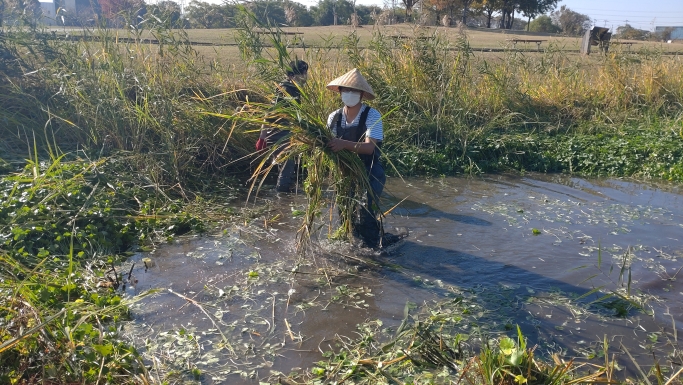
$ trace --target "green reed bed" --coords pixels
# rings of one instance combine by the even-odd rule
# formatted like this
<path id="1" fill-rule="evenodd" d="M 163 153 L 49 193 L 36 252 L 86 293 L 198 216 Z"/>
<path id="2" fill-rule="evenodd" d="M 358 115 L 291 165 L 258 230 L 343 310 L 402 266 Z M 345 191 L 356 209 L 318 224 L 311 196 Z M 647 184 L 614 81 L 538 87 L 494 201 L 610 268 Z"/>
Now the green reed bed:
<path id="1" fill-rule="evenodd" d="M 400 165 L 406 173 L 427 174 L 443 174 L 493 172 L 509 170 L 569 173 L 600 176 L 625 176 L 683 181 L 683 165 L 680 161 L 682 153 L 680 144 L 683 138 L 678 127 L 680 123 L 676 120 L 663 119 L 659 121 L 632 122 L 619 127 L 601 124 L 595 126 L 603 129 L 604 133 L 547 134 L 539 131 L 502 133 L 494 132 L 471 141 L 465 151 L 456 143 L 445 143 L 432 142 L 423 147 L 398 145 L 394 149 L 394 162 Z"/>
<path id="2" fill-rule="evenodd" d="M 129 276 L 111 265 L 120 253 L 142 244 L 189 231 L 201 231 L 208 215 L 207 197 L 233 195 L 238 183 L 226 177 L 233 174 L 263 176 L 270 167 L 264 155 L 252 154 L 256 133 L 266 113 L 272 113 L 267 103 L 293 49 L 276 32 L 272 41 L 258 41 L 247 23 L 241 31 L 242 51 L 248 71 L 241 80 L 215 63 L 208 63 L 187 44 L 186 34 L 146 21 L 122 32 L 100 28 L 84 32 L 98 39 L 65 40 L 28 28 L 7 31 L 0 39 L 0 170 L 3 174 L 0 213 L 1 292 L 0 361 L 2 381 L 28 382 L 43 379 L 80 383 L 146 381 L 145 367 L 132 347 L 119 341 L 116 324 L 127 316 L 127 308 L 118 293 Z M 349 180 L 362 180 L 353 158 L 325 151 L 325 117 L 340 104 L 323 86 L 355 65 L 366 75 L 379 96 L 372 104 L 385 114 L 386 157 L 395 172 L 421 174 L 529 170 L 651 177 L 683 181 L 681 146 L 683 87 L 681 59 L 652 52 L 620 53 L 582 59 L 550 49 L 538 56 L 509 51 L 493 59 L 471 52 L 466 33 L 453 45 L 438 35 L 421 36 L 417 29 L 414 38 L 398 41 L 376 32 L 368 50 L 360 47 L 356 35 L 346 36 L 343 45 L 305 51 L 302 58 L 312 63 L 303 105 L 275 112 L 295 122 L 295 139 L 283 156 L 304 157 L 309 179 L 303 188 L 311 200 L 304 224 L 306 236 L 324 204 L 323 188 L 336 185 L 338 191 L 354 190 Z M 148 29 L 162 44 L 144 44 L 138 38 Z M 351 207 L 350 197 L 342 193 L 337 203 Z M 132 40 L 117 41 L 123 34 Z"/>
<path id="3" fill-rule="evenodd" d="M 122 340 L 119 332 L 120 322 L 127 319 L 130 300 L 122 301 L 122 293 L 131 278 L 129 274 L 116 267 L 129 251 L 150 245 L 190 231 L 202 232 L 207 221 L 206 213 L 201 218 L 191 212 L 208 212 L 209 202 L 189 203 L 173 199 L 151 186 L 145 178 L 133 171 L 138 160 L 129 158 L 66 161 L 60 156 L 49 162 L 31 161 L 22 172 L 1 178 L 0 187 L 3 198 L 0 204 L 0 287 L 3 299 L 0 303 L 0 380 L 4 383 L 29 383 L 33 381 L 52 380 L 62 383 L 128 382 L 137 376 L 145 377 L 145 366 L 134 348 Z"/>
<path id="4" fill-rule="evenodd" d="M 683 69 L 683 62 L 679 56 L 666 56 L 654 51 L 643 51 L 636 53 L 615 52 L 607 56 L 581 57 L 563 52 L 552 46 L 539 55 L 510 51 L 494 55 L 472 52 L 465 30 L 454 44 L 438 34 L 424 35 L 417 29 L 414 38 L 397 40 L 376 31 L 369 47 L 360 46 L 358 37 L 353 33 L 345 38 L 342 45 L 308 50 L 303 58 L 312 63 L 311 73 L 315 80 L 309 87 L 319 93 L 326 81 L 352 67 L 357 67 L 366 75 L 379 96 L 372 104 L 383 112 L 393 111 L 385 118 L 386 136 L 384 151 L 399 171 L 408 174 L 443 174 L 499 171 L 506 169 L 571 172 L 602 175 L 633 175 L 681 180 L 680 166 L 675 150 L 670 171 L 660 165 L 670 160 L 668 155 L 679 139 L 682 129 L 683 86 L 679 74 Z M 267 61 L 278 57 L 271 44 L 243 38 L 243 50 L 264 74 Z M 610 161 L 585 162 L 585 158 L 623 158 L 622 146 L 637 148 L 639 153 L 622 159 L 622 165 L 616 166 Z M 567 141 L 583 143 L 578 147 L 558 154 L 558 149 L 567 149 Z M 649 171 L 637 174 L 642 165 L 650 162 Z M 642 143 L 658 138 L 649 149 L 644 149 Z"/>
<path id="5" fill-rule="evenodd" d="M 197 172 L 220 173 L 237 165 L 233 161 L 251 153 L 258 122 L 238 129 L 214 114 L 230 114 L 251 95 L 251 102 L 265 102 L 271 97 L 275 82 L 283 77 L 283 58 L 298 56 L 311 63 L 311 79 L 307 92 L 324 98 L 316 107 L 318 116 L 324 116 L 340 104 L 324 88 L 326 82 L 356 65 L 368 78 L 380 97 L 373 103 L 385 116 L 386 136 L 384 151 L 401 174 L 488 172 L 508 169 L 628 175 L 645 162 L 663 162 L 656 147 L 650 153 L 627 159 L 628 167 L 581 167 L 579 157 L 553 155 L 569 136 L 584 144 L 590 158 L 614 150 L 611 141 L 622 137 L 630 147 L 660 135 L 665 142 L 676 143 L 671 133 L 683 130 L 681 111 L 683 101 L 682 62 L 679 56 L 665 56 L 655 51 L 621 52 L 584 58 L 562 52 L 552 45 L 543 53 L 506 52 L 486 55 L 471 51 L 466 30 L 455 43 L 436 33 L 415 29 L 413 38 L 398 40 L 376 31 L 369 47 L 362 47 L 355 33 L 328 47 L 305 50 L 274 30 L 275 42 L 255 33 L 247 18 L 243 27 L 235 32 L 247 69 L 237 80 L 233 70 L 205 60 L 189 47 L 184 34 L 151 25 L 139 25 L 135 30 L 117 31 L 98 29 L 87 32 L 99 38 L 80 41 L 48 39 L 41 33 L 16 32 L 3 38 L 3 84 L 2 135 L 1 149 L 23 156 L 34 135 L 41 144 L 57 141 L 64 148 L 84 147 L 94 154 L 107 154 L 114 149 L 154 154 L 150 174 L 160 174 L 169 185 L 187 182 Z M 680 181 L 679 164 L 672 164 L 673 170 L 643 174 Z M 134 40 L 149 30 L 163 43 L 156 46 Z M 133 39 L 117 44 L 118 35 Z"/>
<path id="6" fill-rule="evenodd" d="M 465 32 L 458 43 L 452 45 L 438 35 L 424 36 L 399 43 L 377 33 L 369 49 L 361 49 L 353 35 L 348 38 L 344 50 L 351 64 L 367 74 L 378 95 L 377 107 L 382 111 L 398 108 L 387 120 L 387 154 L 407 173 L 442 173 L 492 171 L 506 169 L 577 172 L 590 174 L 631 175 L 645 163 L 653 162 L 651 170 L 667 160 L 659 156 L 679 140 L 682 128 L 683 85 L 678 75 L 683 69 L 682 58 L 663 56 L 654 51 L 631 54 L 617 52 L 604 57 L 584 58 L 560 52 L 551 47 L 542 54 L 528 54 L 511 51 L 496 56 L 474 53 L 469 47 Z M 665 143 L 655 142 L 651 151 L 624 159 L 624 165 L 616 168 L 608 162 L 582 166 L 583 158 L 622 157 L 621 150 L 613 145 L 620 140 L 628 147 L 639 148 L 655 136 Z M 681 180 L 680 165 L 674 161 L 673 170 L 640 175 Z M 556 156 L 557 150 L 566 148 L 567 141 L 584 143 L 576 155 L 564 153 Z"/>
<path id="7" fill-rule="evenodd" d="M 185 34 L 158 26 L 138 25 L 136 29 L 118 31 L 101 28 L 82 32 L 68 40 L 59 34 L 47 39 L 42 31 L 8 31 L 0 42 L 1 50 L 5 53 L 1 80 L 3 107 L 0 111 L 3 158 L 22 158 L 35 138 L 41 151 L 50 146 L 59 147 L 64 151 L 85 150 L 90 156 L 97 157 L 119 151 L 150 155 L 141 170 L 157 183 L 183 189 L 186 183 L 195 184 L 200 180 L 195 175 L 231 172 L 223 167 L 228 163 L 248 153 L 253 141 L 239 133 L 230 134 L 225 128 L 223 120 L 197 113 L 200 108 L 222 111 L 234 109 L 237 98 L 214 73 L 208 70 L 209 65 L 187 45 Z M 137 38 L 149 28 L 162 44 L 145 44 Z M 117 41 L 121 34 L 129 38 L 123 44 Z"/>

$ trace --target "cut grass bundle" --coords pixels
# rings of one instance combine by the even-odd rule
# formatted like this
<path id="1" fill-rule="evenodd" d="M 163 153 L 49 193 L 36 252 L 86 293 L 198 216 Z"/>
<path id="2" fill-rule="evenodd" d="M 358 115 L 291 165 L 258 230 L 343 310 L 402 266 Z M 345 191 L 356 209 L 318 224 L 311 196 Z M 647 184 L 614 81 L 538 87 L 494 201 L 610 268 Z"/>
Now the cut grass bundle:
<path id="1" fill-rule="evenodd" d="M 267 151 L 251 154 L 259 159 L 252 175 L 250 193 L 257 193 L 272 169 L 290 159 L 299 159 L 302 166 L 305 171 L 304 192 L 308 199 L 308 204 L 298 236 L 299 249 L 306 244 L 315 231 L 314 226 L 316 219 L 320 218 L 326 202 L 323 194 L 329 187 L 334 190 L 333 201 L 339 209 L 340 225 L 336 235 L 349 238 L 353 230 L 353 218 L 359 201 L 355 196 L 360 192 L 371 191 L 369 179 L 365 166 L 357 154 L 347 151 L 334 152 L 326 146 L 333 137 L 326 123 L 326 117 L 321 113 L 326 97 L 323 93 L 311 93 L 309 88 L 300 87 L 300 101 L 293 100 L 286 104 L 273 105 L 258 103 L 250 103 L 234 114 L 213 114 L 242 124 L 245 130 L 255 130 L 266 115 L 277 122 L 287 122 L 269 124 L 270 129 L 288 130 L 291 135 L 271 146 Z"/>
<path id="2" fill-rule="evenodd" d="M 261 103 L 248 103 L 234 115 L 219 114 L 216 115 L 238 122 L 245 123 L 245 129 L 256 129 L 257 125 L 267 116 L 269 120 L 276 122 L 269 125 L 271 129 L 290 131 L 290 135 L 280 141 L 264 152 L 253 154 L 261 157 L 252 175 L 251 191 L 258 190 L 267 174 L 277 165 L 285 162 L 290 159 L 299 159 L 305 171 L 304 192 L 308 199 L 308 204 L 298 236 L 298 246 L 300 250 L 308 242 L 315 231 L 314 226 L 326 205 L 323 192 L 330 187 L 334 192 L 333 201 L 338 209 L 340 224 L 338 229 L 333 235 L 348 239 L 352 235 L 354 218 L 356 209 L 360 209 L 358 195 L 367 191 L 372 194 L 368 173 L 365 166 L 357 154 L 349 151 L 334 152 L 326 145 L 333 136 L 327 125 L 327 117 L 326 112 L 330 110 L 328 103 L 331 95 L 322 84 L 320 79 L 312 79 L 311 85 L 304 87 L 297 85 L 300 95 L 299 101 L 292 98 L 286 102 L 273 105 Z M 245 24 L 241 30 L 243 55 L 259 66 L 266 82 L 272 81 L 275 77 L 274 73 L 286 73 L 290 62 L 294 59 L 279 29 L 263 26 L 269 31 L 268 38 L 274 50 L 270 57 L 265 57 L 270 53 L 264 51 L 258 36 L 254 32 L 251 23 L 257 23 L 253 15 L 246 14 L 242 19 Z M 330 210 L 330 222 L 334 216 Z"/>
<path id="3" fill-rule="evenodd" d="M 381 325 L 380 320 L 359 325 L 359 337 L 354 340 L 341 339 L 339 352 L 327 352 L 328 361 L 320 361 L 312 371 L 312 377 L 305 384 L 328 383 L 380 384 L 427 383 L 485 385 L 513 385 L 528 384 L 559 385 L 595 383 L 613 383 L 614 364 L 605 356 L 605 366 L 564 361 L 555 353 L 550 362 L 536 357 L 534 353 L 536 348 L 527 346 L 526 338 L 517 327 L 517 339 L 506 336 L 490 337 L 484 335 L 474 338 L 466 334 L 458 334 L 458 325 L 445 325 L 443 321 L 447 316 L 439 317 L 433 313 L 426 321 L 417 321 L 411 326 L 408 316 L 399 327 L 394 338 L 387 342 L 378 341 L 375 334 Z"/>

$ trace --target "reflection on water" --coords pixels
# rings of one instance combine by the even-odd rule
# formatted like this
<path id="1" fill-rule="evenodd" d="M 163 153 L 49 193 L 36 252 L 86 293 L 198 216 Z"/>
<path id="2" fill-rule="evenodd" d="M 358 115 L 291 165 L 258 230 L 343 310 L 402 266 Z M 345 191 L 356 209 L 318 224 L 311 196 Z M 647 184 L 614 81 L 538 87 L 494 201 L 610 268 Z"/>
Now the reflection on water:
<path id="1" fill-rule="evenodd" d="M 152 288 L 171 288 L 152 298 L 143 299 L 134 310 L 137 328 L 158 343 L 145 348 L 152 352 L 187 349 L 179 361 L 201 367 L 206 383 L 250 383 L 278 372 L 302 371 L 321 358 L 321 352 L 335 348 L 335 336 L 353 336 L 357 323 L 378 318 L 387 326 L 396 326 L 403 318 L 406 302 L 423 303 L 441 298 L 455 290 L 472 292 L 484 310 L 480 316 L 492 333 L 506 332 L 510 324 L 519 324 L 529 341 L 548 351 L 560 350 L 568 357 L 590 358 L 601 354 L 603 336 L 610 338 L 610 354 L 616 354 L 625 375 L 635 375 L 634 366 L 619 348 L 622 343 L 646 371 L 654 363 L 653 354 L 664 362 L 674 346 L 672 329 L 683 327 L 683 286 L 679 274 L 683 265 L 683 196 L 677 186 L 646 184 L 623 180 L 588 180 L 559 175 L 533 175 L 525 177 L 498 176 L 470 179 L 460 178 L 389 180 L 383 205 L 388 208 L 400 202 L 386 220 L 386 227 L 409 228 L 410 234 L 397 249 L 384 256 L 360 256 L 369 263 L 359 264 L 351 249 L 334 244 L 329 254 L 306 258 L 296 257 L 292 245 L 298 221 L 292 214 L 305 203 L 300 197 L 273 199 L 272 209 L 249 225 L 228 230 L 225 234 L 186 241 L 163 247 L 151 256 L 156 265 L 146 271 L 138 264 L 134 272 L 139 281 L 136 291 Z M 194 345 L 184 343 L 178 330 L 194 335 Z M 174 354 L 165 355 L 170 362 Z"/>

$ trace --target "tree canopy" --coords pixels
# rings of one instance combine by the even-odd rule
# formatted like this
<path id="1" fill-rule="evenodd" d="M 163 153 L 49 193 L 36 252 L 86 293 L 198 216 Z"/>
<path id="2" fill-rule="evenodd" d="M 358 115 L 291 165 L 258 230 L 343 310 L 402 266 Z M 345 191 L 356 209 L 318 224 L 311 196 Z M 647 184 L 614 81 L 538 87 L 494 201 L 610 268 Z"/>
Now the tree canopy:
<path id="1" fill-rule="evenodd" d="M 568 35 L 579 35 L 591 27 L 592 22 L 589 16 L 573 11 L 564 4 L 559 10 L 552 12 L 551 16 L 553 23 L 559 26 L 562 30 L 562 32 Z"/>
<path id="2" fill-rule="evenodd" d="M 616 30 L 616 36 L 622 39 L 635 40 L 645 40 L 650 38 L 650 32 L 645 30 L 639 29 L 633 27 L 628 23 L 623 26 L 619 26 Z"/>
<path id="3" fill-rule="evenodd" d="M 234 19 L 237 12 L 236 7 L 226 4 L 221 5 L 198 1 L 192 1 L 185 11 L 185 15 L 188 20 L 191 27 L 194 28 L 204 28 L 208 29 L 213 28 L 230 28 L 235 26 L 235 22 Z"/>
<path id="4" fill-rule="evenodd" d="M 546 15 L 541 15 L 529 23 L 529 27 L 528 30 L 534 32 L 554 33 L 558 33 L 562 31 L 560 27 L 554 24 L 550 16 Z"/>
<path id="5" fill-rule="evenodd" d="M 528 19 L 527 30 L 530 30 L 531 19 L 535 18 L 539 15 L 544 14 L 552 10 L 557 6 L 558 0 L 520 0 L 519 5 L 519 10 L 522 14 L 522 15 Z"/>
<path id="6" fill-rule="evenodd" d="M 356 5 L 355 0 L 317 0 L 317 4 L 308 7 L 298 2 L 290 0 L 274 0 L 228 1 L 218 4 L 197 0 L 193 0 L 183 9 L 177 0 L 162 0 L 156 3 L 145 0 L 75 0 L 77 9 L 89 7 L 90 11 L 78 17 L 74 14 L 66 15 L 70 24 L 82 24 L 99 20 L 114 26 L 134 23 L 141 18 L 149 22 L 163 22 L 175 27 L 204 28 L 230 28 L 236 26 L 235 19 L 239 13 L 237 8 L 242 6 L 250 10 L 260 23 L 282 26 L 299 26 L 349 24 L 354 13 L 361 24 L 372 24 L 377 21 L 373 15 L 390 14 L 398 21 L 413 21 L 417 0 L 393 1 L 391 6 L 376 6 Z M 552 24 L 544 16 L 533 24 L 532 20 L 555 9 L 559 0 L 423 0 L 419 13 L 432 13 L 431 20 L 440 20 L 447 14 L 449 20 L 476 26 L 493 27 L 493 21 L 497 23 L 496 27 L 505 29 L 520 28 L 526 23 L 516 18 L 517 14 L 527 19 L 526 27 L 542 31 L 555 31 L 552 25 L 559 26 L 565 34 L 578 34 L 591 22 L 588 16 L 577 13 L 564 6 L 551 14 Z M 19 9 L 11 4 L 40 4 L 35 0 L 0 0 L 0 24 L 3 16 L 7 17 L 9 9 Z M 63 8 L 64 0 L 55 0 L 57 6 Z M 34 6 L 38 13 L 40 7 Z"/>

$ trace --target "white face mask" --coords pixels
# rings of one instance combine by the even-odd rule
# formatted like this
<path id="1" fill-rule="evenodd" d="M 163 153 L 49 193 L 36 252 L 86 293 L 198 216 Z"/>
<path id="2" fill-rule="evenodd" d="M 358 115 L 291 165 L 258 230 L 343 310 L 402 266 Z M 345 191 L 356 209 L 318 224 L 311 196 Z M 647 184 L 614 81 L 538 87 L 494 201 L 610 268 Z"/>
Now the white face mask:
<path id="1" fill-rule="evenodd" d="M 343 103 L 348 107 L 352 107 L 356 105 L 360 102 L 361 98 L 361 94 L 360 92 L 350 91 L 345 91 L 341 93 L 341 98 Z"/>

